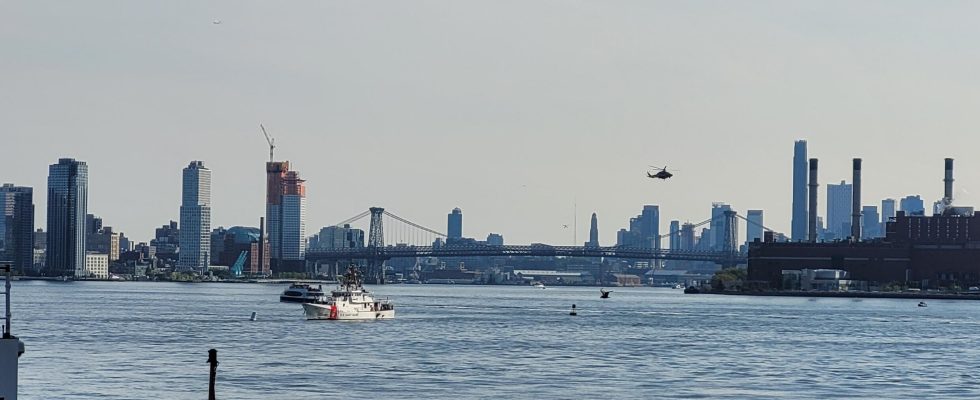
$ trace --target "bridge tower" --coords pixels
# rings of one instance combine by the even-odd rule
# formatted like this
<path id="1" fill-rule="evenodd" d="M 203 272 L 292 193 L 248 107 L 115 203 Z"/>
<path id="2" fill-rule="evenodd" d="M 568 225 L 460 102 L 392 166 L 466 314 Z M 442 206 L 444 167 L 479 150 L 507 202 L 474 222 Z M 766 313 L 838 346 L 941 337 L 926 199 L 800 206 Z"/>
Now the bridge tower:
<path id="1" fill-rule="evenodd" d="M 384 208 L 378 207 L 370 207 L 370 214 L 371 218 L 370 221 L 369 236 L 367 246 L 373 253 L 373 257 L 368 260 L 368 270 L 366 274 L 367 281 L 370 283 L 384 284 L 384 248 L 383 221 Z"/>
<path id="2" fill-rule="evenodd" d="M 724 215 L 725 220 L 724 227 L 725 231 L 724 232 L 723 250 L 726 254 L 726 258 L 723 267 L 727 268 L 736 266 L 736 259 L 738 254 L 737 231 L 737 212 L 732 210 L 725 210 Z"/>

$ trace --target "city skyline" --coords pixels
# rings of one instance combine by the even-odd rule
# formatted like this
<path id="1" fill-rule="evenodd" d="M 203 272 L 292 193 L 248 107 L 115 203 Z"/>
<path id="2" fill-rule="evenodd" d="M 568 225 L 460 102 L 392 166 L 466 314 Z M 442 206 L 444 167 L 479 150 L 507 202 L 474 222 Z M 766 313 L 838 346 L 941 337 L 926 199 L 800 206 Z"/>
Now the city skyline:
<path id="1" fill-rule="evenodd" d="M 881 17 L 881 6 L 866 5 L 800 4 L 767 3 L 767 8 L 727 5 L 638 3 L 613 8 L 594 3 L 563 7 L 545 4 L 427 5 L 336 4 L 313 8 L 296 5 L 256 5 L 228 10 L 212 5 L 72 4 L 59 14 L 28 2 L 6 8 L 0 27 L 6 35 L 0 46 L 9 57 L 0 70 L 8 78 L 3 106 L 4 140 L 17 150 L 0 161 L 3 182 L 38 189 L 44 186 L 44 166 L 63 156 L 86 160 L 91 165 L 90 209 L 136 240 L 147 240 L 156 226 L 178 218 L 180 178 L 171 172 L 193 159 L 204 160 L 224 177 L 213 185 L 213 226 L 253 225 L 262 214 L 262 164 L 268 157 L 259 122 L 277 139 L 277 157 L 297 163 L 309 182 L 307 225 L 311 232 L 378 205 L 430 227 L 442 227 L 445 211 L 457 206 L 467 210 L 467 233 L 474 238 L 501 231 L 513 243 L 569 243 L 588 234 L 586 223 L 570 231 L 576 202 L 582 222 L 594 211 L 603 216 L 600 237 L 605 245 L 640 204 L 660 205 L 662 233 L 668 220 L 701 221 L 712 202 L 725 202 L 737 210 L 764 209 L 768 226 L 789 235 L 791 211 L 791 142 L 806 138 L 809 156 L 821 159 L 821 185 L 850 177 L 850 158 L 864 158 L 862 198 L 868 206 L 884 199 L 920 195 L 928 205 L 942 196 L 942 158 L 958 159 L 957 204 L 980 204 L 970 189 L 980 178 L 980 160 L 968 158 L 979 92 L 970 78 L 978 65 L 965 39 L 979 36 L 967 18 L 978 6 L 911 5 L 908 12 Z M 646 180 L 646 168 L 655 162 L 680 170 L 670 181 Z M 958 147 L 925 138 L 934 135 L 957 138 Z M 922 36 L 894 38 L 911 27 Z M 34 195 L 38 211 L 46 208 L 44 196 Z M 34 226 L 45 226 L 45 216 L 39 211 Z M 600 190 L 581 182 L 604 182 Z"/>

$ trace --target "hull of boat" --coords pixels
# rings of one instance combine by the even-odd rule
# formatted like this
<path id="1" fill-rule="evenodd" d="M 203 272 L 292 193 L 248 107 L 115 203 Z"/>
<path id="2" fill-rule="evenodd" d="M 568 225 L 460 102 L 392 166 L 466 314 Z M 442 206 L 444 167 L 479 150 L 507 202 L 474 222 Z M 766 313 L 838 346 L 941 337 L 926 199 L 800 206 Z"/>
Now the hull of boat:
<path id="1" fill-rule="evenodd" d="M 363 320 L 394 319 L 394 309 L 382 310 L 375 311 L 367 310 L 354 309 L 347 307 L 336 307 L 335 305 L 303 303 L 303 306 L 305 314 L 308 320 Z"/>

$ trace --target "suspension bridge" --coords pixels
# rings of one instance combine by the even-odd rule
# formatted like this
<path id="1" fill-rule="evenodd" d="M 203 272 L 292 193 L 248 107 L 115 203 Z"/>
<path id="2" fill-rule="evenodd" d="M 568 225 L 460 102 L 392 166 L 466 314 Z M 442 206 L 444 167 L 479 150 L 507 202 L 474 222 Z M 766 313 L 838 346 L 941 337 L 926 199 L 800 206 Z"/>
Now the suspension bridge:
<path id="1" fill-rule="evenodd" d="M 522 245 L 496 245 L 470 240 L 446 241 L 447 235 L 398 216 L 380 207 L 373 207 L 334 226 L 348 227 L 353 223 L 369 217 L 370 221 L 366 246 L 360 247 L 353 243 L 328 249 L 314 248 L 306 251 L 306 262 L 316 270 L 323 264 L 336 266 L 341 261 L 365 260 L 367 265 L 366 277 L 369 282 L 384 283 L 384 262 L 394 258 L 445 257 L 492 257 L 496 256 L 579 257 L 655 260 L 677 260 L 711 262 L 727 267 L 745 263 L 747 258 L 738 251 L 737 234 L 738 219 L 755 224 L 733 211 L 727 211 L 722 215 L 694 224 L 692 228 L 704 226 L 723 217 L 724 237 L 722 251 L 664 249 L 657 245 L 672 234 L 659 235 L 649 246 L 573 246 L 538 244 Z M 766 232 L 772 230 L 760 225 Z"/>

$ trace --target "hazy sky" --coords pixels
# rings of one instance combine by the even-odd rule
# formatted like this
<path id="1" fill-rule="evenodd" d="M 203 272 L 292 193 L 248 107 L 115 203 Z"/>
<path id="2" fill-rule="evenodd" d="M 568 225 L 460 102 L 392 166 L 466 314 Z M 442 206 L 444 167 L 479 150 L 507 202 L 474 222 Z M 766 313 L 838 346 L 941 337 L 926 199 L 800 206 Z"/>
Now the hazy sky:
<path id="1" fill-rule="evenodd" d="M 445 231 L 447 214 L 454 206 L 464 209 L 464 235 L 480 238 L 499 231 L 509 243 L 571 243 L 573 206 L 577 201 L 579 242 L 587 240 L 589 214 L 598 212 L 602 244 L 614 244 L 616 232 L 646 204 L 660 204 L 662 232 L 671 220 L 707 220 L 712 201 L 729 202 L 739 211 L 764 208 L 766 225 L 789 234 L 793 139 L 808 138 L 811 156 L 821 158 L 820 183 L 850 180 L 850 158 L 864 158 L 864 204 L 878 204 L 881 198 L 921 193 L 928 204 L 942 196 L 942 157 L 955 157 L 958 204 L 979 205 L 972 186 L 980 177 L 977 130 L 980 125 L 980 24 L 980 3 L 964 1 L 600 1 L 226 1 L 59 1 L 4 1 L 0 13 L 0 181 L 35 187 L 36 226 L 45 227 L 47 167 L 63 156 L 89 162 L 89 211 L 138 242 L 150 239 L 153 228 L 178 217 L 181 169 L 198 158 L 213 170 L 213 226 L 256 225 L 264 212 L 264 165 L 269 153 L 258 126 L 262 122 L 277 139 L 277 158 L 289 160 L 308 182 L 308 233 L 378 205 L 421 224 Z M 653 162 L 680 170 L 669 182 L 648 180 L 644 173 Z M 820 214 L 825 212 L 825 191 L 821 187 Z"/>

